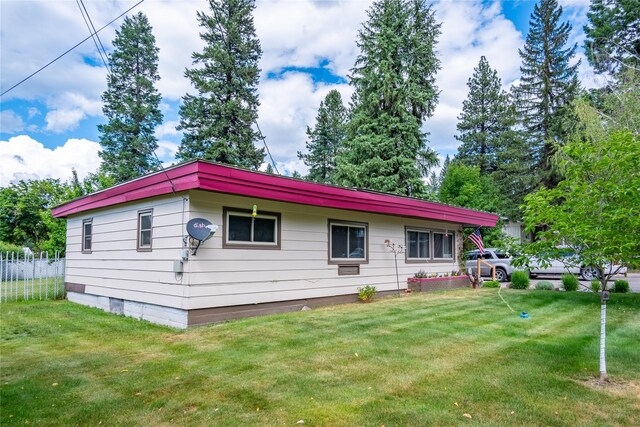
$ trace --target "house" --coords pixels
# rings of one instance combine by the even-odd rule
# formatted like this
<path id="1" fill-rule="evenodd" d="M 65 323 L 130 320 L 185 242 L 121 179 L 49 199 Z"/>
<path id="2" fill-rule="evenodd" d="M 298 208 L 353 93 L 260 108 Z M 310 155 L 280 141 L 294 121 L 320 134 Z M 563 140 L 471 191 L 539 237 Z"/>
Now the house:
<path id="1" fill-rule="evenodd" d="M 406 246 L 406 252 L 397 255 L 400 284 L 417 271 L 446 272 L 459 269 L 463 226 L 495 226 L 497 215 L 389 194 L 320 184 L 201 161 L 192 161 L 68 202 L 53 209 L 53 216 L 67 219 L 67 237 L 65 287 L 70 301 L 175 327 L 184 327 L 234 318 L 356 300 L 359 286 L 373 285 L 382 293 L 394 292 L 397 287 L 394 255 L 387 245 L 393 243 Z M 217 232 L 208 240 L 189 237 L 185 226 L 192 220 Z"/>

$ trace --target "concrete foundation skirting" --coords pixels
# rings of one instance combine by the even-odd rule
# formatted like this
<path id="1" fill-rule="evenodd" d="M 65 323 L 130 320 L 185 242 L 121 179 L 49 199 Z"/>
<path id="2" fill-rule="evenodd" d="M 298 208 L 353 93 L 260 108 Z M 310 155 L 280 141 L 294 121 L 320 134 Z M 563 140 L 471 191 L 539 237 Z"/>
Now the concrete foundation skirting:
<path id="1" fill-rule="evenodd" d="M 167 326 L 178 328 L 215 323 L 235 319 L 302 310 L 304 307 L 313 308 L 329 305 L 358 302 L 358 296 L 353 294 L 265 303 L 234 306 L 216 307 L 187 310 L 89 294 L 71 291 L 68 287 L 67 294 L 67 299 L 72 302 L 101 309 L 107 312 L 136 318 Z M 376 294 L 379 298 L 396 294 L 398 291 L 381 291 Z"/>
<path id="2" fill-rule="evenodd" d="M 72 302 L 101 309 L 107 312 L 149 321 L 154 323 L 177 328 L 186 328 L 188 325 L 188 311 L 186 310 L 139 302 L 75 292 L 67 291 L 67 299 Z"/>

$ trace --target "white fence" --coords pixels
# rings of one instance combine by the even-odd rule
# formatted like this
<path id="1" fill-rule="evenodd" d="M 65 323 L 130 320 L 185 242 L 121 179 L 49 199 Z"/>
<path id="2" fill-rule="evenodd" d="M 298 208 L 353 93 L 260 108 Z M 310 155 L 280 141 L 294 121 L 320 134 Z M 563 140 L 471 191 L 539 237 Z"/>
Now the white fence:
<path id="1" fill-rule="evenodd" d="M 24 300 L 40 300 L 61 298 L 64 294 L 64 270 L 65 260 L 57 252 L 50 258 L 48 253 L 42 253 L 38 255 L 19 252 L 0 252 L 0 302 Z"/>

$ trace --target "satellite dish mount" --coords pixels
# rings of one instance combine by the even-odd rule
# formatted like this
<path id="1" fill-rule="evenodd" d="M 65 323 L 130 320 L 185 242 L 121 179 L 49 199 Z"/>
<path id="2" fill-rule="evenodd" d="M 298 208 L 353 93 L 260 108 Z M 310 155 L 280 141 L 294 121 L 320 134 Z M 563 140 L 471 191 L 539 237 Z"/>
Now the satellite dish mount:
<path id="1" fill-rule="evenodd" d="M 187 232 L 193 241 L 197 242 L 196 246 L 191 246 L 192 251 L 192 255 L 196 255 L 198 249 L 201 244 L 212 237 L 218 229 L 220 227 L 218 225 L 214 224 L 208 220 L 203 218 L 196 218 L 189 220 L 186 226 Z"/>

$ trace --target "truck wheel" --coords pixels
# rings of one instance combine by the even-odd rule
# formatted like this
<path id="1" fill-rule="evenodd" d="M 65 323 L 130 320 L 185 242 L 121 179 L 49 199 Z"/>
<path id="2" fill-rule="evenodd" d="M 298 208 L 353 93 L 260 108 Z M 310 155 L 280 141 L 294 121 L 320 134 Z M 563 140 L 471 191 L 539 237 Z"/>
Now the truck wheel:
<path id="1" fill-rule="evenodd" d="M 496 280 L 500 282 L 504 282 L 508 280 L 508 277 L 506 271 L 502 268 L 496 268 Z"/>

